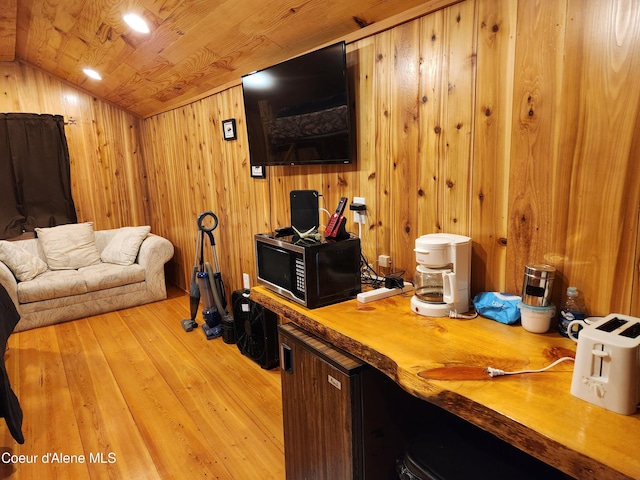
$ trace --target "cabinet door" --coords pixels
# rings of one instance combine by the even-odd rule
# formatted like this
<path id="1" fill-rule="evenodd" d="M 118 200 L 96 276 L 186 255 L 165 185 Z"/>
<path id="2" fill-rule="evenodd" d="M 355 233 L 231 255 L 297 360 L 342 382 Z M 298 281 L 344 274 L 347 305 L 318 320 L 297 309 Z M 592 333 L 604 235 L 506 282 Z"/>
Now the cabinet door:
<path id="1" fill-rule="evenodd" d="M 343 479 L 362 478 L 361 428 L 359 370 L 363 364 L 301 330 L 283 333 L 281 328 L 281 365 L 285 458 L 286 473 L 289 480 L 308 479 Z"/>

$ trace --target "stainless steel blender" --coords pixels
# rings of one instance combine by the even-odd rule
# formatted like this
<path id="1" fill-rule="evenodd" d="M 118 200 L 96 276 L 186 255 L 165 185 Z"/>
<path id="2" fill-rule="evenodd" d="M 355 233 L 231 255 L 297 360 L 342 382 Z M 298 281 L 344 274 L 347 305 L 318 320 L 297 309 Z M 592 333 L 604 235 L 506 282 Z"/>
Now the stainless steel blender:
<path id="1" fill-rule="evenodd" d="M 416 260 L 418 264 L 414 277 L 414 283 L 415 293 L 411 300 L 411 309 L 420 315 L 436 317 L 445 317 L 450 316 L 450 312 L 463 313 L 469 311 L 470 294 L 471 238 L 455 234 L 427 234 L 416 239 L 415 246 Z"/>

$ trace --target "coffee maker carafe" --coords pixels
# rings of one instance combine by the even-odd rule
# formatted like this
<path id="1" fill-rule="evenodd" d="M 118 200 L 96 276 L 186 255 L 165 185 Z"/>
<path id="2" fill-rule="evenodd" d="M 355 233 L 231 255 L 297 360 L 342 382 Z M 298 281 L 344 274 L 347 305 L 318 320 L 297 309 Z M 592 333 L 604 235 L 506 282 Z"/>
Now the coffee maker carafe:
<path id="1" fill-rule="evenodd" d="M 471 239 L 462 235 L 450 234 L 427 234 L 418 238 L 415 243 L 416 260 L 418 264 L 414 277 L 414 287 L 415 293 L 411 300 L 411 307 L 414 312 L 424 316 L 443 317 L 450 316 L 450 312 L 463 313 L 469 311 L 470 289 Z"/>

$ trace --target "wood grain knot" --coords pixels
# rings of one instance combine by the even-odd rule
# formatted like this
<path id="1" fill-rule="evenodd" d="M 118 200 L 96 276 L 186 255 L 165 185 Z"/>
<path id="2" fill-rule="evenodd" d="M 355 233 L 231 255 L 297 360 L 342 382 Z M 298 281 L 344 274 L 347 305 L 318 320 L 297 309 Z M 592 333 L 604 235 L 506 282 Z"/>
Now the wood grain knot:
<path id="1" fill-rule="evenodd" d="M 354 21 L 360 28 L 364 28 L 368 26 L 369 24 L 369 23 L 365 21 L 365 20 L 355 16 L 353 17 L 352 17 Z"/>

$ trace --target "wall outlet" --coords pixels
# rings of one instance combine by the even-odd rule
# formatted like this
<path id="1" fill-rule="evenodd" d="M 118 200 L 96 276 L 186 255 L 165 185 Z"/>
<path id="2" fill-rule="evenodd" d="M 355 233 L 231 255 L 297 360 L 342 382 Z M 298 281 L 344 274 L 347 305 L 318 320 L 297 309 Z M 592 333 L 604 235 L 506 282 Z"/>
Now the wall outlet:
<path id="1" fill-rule="evenodd" d="M 387 255 L 379 255 L 378 260 L 378 265 L 381 267 L 390 267 L 391 265 L 391 257 Z"/>
<path id="2" fill-rule="evenodd" d="M 353 220 L 355 223 L 364 224 L 366 223 L 366 210 L 362 211 L 353 211 Z M 353 203 L 356 204 L 361 204 L 366 205 L 365 198 L 363 197 L 353 197 Z"/>
<path id="3" fill-rule="evenodd" d="M 245 290 L 250 290 L 250 278 L 249 274 L 245 273 L 243 273 L 243 286 Z"/>

